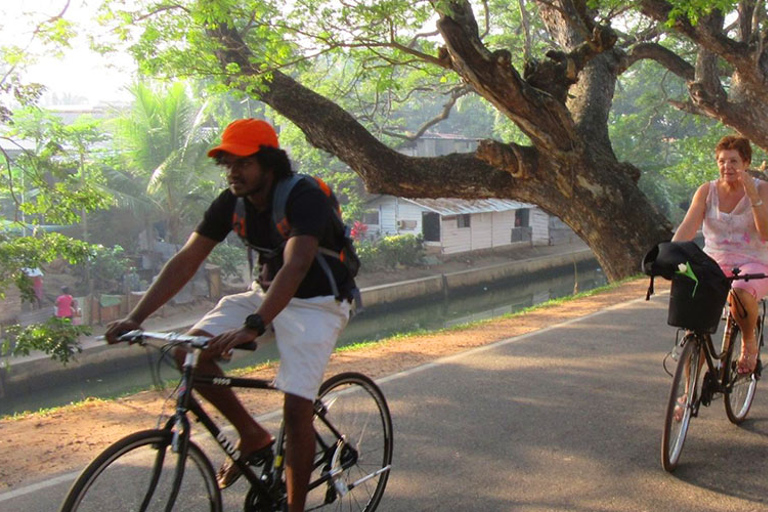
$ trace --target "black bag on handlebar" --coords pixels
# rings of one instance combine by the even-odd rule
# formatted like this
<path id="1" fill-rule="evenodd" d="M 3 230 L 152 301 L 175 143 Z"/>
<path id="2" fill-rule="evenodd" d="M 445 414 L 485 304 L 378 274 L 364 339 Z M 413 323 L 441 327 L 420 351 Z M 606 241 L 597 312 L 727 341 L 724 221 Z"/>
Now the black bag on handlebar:
<path id="1" fill-rule="evenodd" d="M 696 331 L 714 333 L 717 329 L 730 287 L 729 281 L 717 263 L 710 257 L 694 242 L 665 242 L 659 244 L 646 254 L 642 263 L 642 271 L 651 278 L 646 300 L 653 294 L 653 280 L 656 275 L 672 281 L 667 321 L 669 325 Z"/>

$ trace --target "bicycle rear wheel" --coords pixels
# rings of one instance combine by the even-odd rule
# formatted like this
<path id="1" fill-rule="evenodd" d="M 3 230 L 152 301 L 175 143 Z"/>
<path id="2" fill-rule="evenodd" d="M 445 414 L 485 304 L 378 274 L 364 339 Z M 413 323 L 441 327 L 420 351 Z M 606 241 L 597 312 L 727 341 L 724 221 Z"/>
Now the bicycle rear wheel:
<path id="1" fill-rule="evenodd" d="M 221 512 L 221 494 L 217 486 L 214 472 L 208 459 L 194 443 L 189 443 L 181 481 L 174 506 L 170 504 L 179 456 L 171 450 L 172 432 L 165 430 L 148 430 L 132 434 L 114 443 L 89 464 L 72 486 L 59 512 L 148 511 L 160 511 Z"/>
<path id="2" fill-rule="evenodd" d="M 694 402 L 697 398 L 697 384 L 700 371 L 700 361 L 701 353 L 693 334 L 687 334 L 683 341 L 683 347 L 677 365 L 668 402 L 662 439 L 662 466 L 667 471 L 673 471 L 677 466 L 686 437 L 692 415 Z"/>
<path id="3" fill-rule="evenodd" d="M 354 373 L 342 373 L 331 378 L 321 385 L 318 399 L 323 405 L 325 422 L 316 416 L 314 425 L 318 441 L 318 452 L 307 501 L 307 510 L 317 509 L 373 512 L 379 504 L 388 480 L 393 451 L 392 426 L 390 413 L 384 396 L 376 384 L 365 375 Z M 327 475 L 342 468 L 346 468 L 329 480 Z"/>
<path id="4" fill-rule="evenodd" d="M 724 366 L 725 398 L 724 400 L 727 417 L 733 424 L 740 424 L 746 419 L 755 396 L 757 384 L 760 374 L 761 365 L 760 356 L 760 345 L 758 341 L 758 353 L 756 371 L 748 375 L 740 375 L 737 370 L 738 361 L 742 343 L 742 334 L 739 328 L 734 325 L 731 331 L 731 337 L 727 351 Z"/>

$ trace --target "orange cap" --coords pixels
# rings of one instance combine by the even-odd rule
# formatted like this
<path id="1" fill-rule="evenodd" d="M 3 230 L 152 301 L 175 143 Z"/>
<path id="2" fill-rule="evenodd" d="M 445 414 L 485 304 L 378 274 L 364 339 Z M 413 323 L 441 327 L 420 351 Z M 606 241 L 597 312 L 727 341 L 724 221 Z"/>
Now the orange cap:
<path id="1" fill-rule="evenodd" d="M 209 150 L 208 157 L 214 157 L 223 151 L 239 156 L 247 156 L 256 153 L 264 146 L 279 148 L 277 135 L 273 127 L 268 123 L 262 120 L 254 119 L 240 119 L 230 123 L 223 132 L 221 144 Z"/>

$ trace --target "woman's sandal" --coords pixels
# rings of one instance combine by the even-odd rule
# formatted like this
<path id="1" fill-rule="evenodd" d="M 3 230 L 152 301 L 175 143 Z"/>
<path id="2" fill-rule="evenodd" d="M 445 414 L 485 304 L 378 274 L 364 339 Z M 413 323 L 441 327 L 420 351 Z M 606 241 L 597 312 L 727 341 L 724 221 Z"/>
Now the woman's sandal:
<path id="1" fill-rule="evenodd" d="M 748 375 L 754 372 L 756 368 L 757 364 L 757 360 L 758 354 L 756 353 L 751 354 L 742 352 L 740 355 L 737 365 L 737 373 L 740 375 Z"/>
<path id="2" fill-rule="evenodd" d="M 222 490 L 232 485 L 238 480 L 242 473 L 239 467 L 230 459 L 228 459 L 218 470 L 216 476 L 218 487 Z M 249 454 L 245 459 L 247 463 L 251 466 L 267 468 L 272 465 L 274 459 L 273 448 L 274 441 L 267 446 Z"/>

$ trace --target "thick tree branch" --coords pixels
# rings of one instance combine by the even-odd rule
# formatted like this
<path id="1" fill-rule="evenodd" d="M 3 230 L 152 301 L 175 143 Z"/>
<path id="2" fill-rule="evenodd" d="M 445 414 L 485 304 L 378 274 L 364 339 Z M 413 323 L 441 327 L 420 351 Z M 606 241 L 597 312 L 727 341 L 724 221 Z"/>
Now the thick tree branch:
<path id="1" fill-rule="evenodd" d="M 579 145 L 573 129 L 573 122 L 565 106 L 553 97 L 527 84 L 511 64 L 511 57 L 507 51 L 489 52 L 479 38 L 476 23 L 469 3 L 465 1 L 450 2 L 449 14 L 443 14 L 438 22 L 438 27 L 446 43 L 447 56 L 451 61 L 453 69 L 480 94 L 516 123 L 537 145 L 570 153 Z"/>
<path id="2" fill-rule="evenodd" d="M 663 46 L 656 43 L 641 43 L 634 46 L 627 54 L 620 71 L 623 72 L 637 62 L 644 59 L 653 60 L 677 76 L 687 81 L 692 81 L 695 77 L 695 68 L 675 53 Z"/>
<path id="3" fill-rule="evenodd" d="M 285 74 L 275 71 L 270 82 L 265 84 L 260 99 L 290 120 L 302 130 L 311 144 L 336 156 L 349 165 L 363 178 L 370 192 L 399 195 L 406 197 L 457 197 L 466 198 L 489 197 L 507 197 L 516 186 L 508 172 L 491 167 L 471 154 L 453 155 L 436 158 L 415 158 L 400 154 L 379 141 L 348 113 L 336 104 L 303 86 Z M 237 32 L 224 23 L 208 31 L 221 44 L 217 54 L 224 68 L 230 63 L 237 63 L 243 74 L 258 74 L 259 70 L 254 57 Z M 379 172 L 383 168 L 389 169 L 386 174 Z"/>
<path id="4" fill-rule="evenodd" d="M 675 29 L 686 36 L 699 45 L 720 56 L 744 74 L 754 75 L 754 65 L 753 49 L 746 43 L 735 41 L 726 36 L 722 29 L 722 25 L 718 27 L 711 23 L 699 23 L 693 26 L 688 19 L 678 18 L 673 25 Z M 641 12 L 645 15 L 661 23 L 667 23 L 672 7 L 668 2 L 661 0 L 640 0 Z"/>

